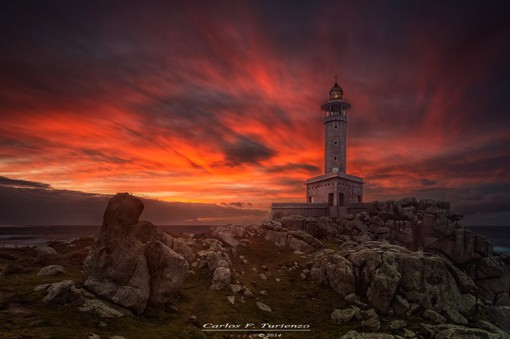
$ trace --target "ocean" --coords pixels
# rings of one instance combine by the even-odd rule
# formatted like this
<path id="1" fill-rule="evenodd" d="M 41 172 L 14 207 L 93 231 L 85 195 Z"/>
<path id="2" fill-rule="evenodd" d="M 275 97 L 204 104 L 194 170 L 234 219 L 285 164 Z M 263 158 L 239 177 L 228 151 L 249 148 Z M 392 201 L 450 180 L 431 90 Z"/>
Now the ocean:
<path id="1" fill-rule="evenodd" d="M 9 225 L 5 226 L 0 226 L 0 247 L 15 247 L 36 246 L 54 240 L 69 240 L 82 237 L 94 237 L 98 232 L 101 226 L 95 225 L 68 226 L 64 225 L 34 226 L 18 226 Z M 510 255 L 510 226 L 466 226 L 466 228 L 476 233 L 484 235 L 492 244 L 495 251 L 501 252 Z M 207 225 L 167 225 L 161 227 L 169 233 L 177 235 L 182 232 L 193 233 L 205 233 L 213 226 Z"/>
<path id="2" fill-rule="evenodd" d="M 85 237 L 89 237 L 93 238 L 100 230 L 100 225 L 55 225 L 33 226 L 25 226 L 7 225 L 5 226 L 0 226 L 0 247 L 20 247 L 35 246 L 55 240 L 70 240 Z M 184 232 L 197 234 L 206 232 L 210 229 L 211 225 L 167 225 L 160 227 L 167 232 L 174 235 L 178 235 Z"/>

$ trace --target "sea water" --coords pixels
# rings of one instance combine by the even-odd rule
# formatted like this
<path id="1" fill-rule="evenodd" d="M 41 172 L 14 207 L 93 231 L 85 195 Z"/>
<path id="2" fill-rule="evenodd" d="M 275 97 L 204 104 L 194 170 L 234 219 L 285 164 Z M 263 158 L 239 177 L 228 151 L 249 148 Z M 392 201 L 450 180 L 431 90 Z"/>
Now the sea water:
<path id="1" fill-rule="evenodd" d="M 71 240 L 86 237 L 94 238 L 98 233 L 100 229 L 100 225 L 53 225 L 27 226 L 8 225 L 4 226 L 0 226 L 0 247 L 16 247 L 37 246 L 55 240 Z M 177 235 L 184 232 L 189 233 L 205 233 L 210 229 L 210 225 L 168 225 L 160 227 L 169 233 Z"/>

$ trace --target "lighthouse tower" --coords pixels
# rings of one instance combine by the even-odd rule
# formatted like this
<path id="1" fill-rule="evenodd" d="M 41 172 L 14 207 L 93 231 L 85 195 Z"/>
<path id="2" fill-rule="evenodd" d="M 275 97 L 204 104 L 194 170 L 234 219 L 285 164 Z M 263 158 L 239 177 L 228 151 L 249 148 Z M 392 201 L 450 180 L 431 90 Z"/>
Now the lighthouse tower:
<path id="1" fill-rule="evenodd" d="M 329 93 L 329 97 L 321 106 L 322 111 L 324 111 L 324 153 L 325 157 L 324 161 L 325 165 L 324 174 L 313 178 L 308 179 L 305 183 L 307 187 L 307 203 L 319 204 L 327 204 L 328 208 L 327 216 L 340 216 L 346 213 L 348 204 L 363 202 L 363 182 L 362 178 L 348 174 L 346 170 L 347 128 L 347 111 L 351 105 L 345 100 L 343 90 L 339 85 L 335 76 L 335 82 Z"/>
<path id="2" fill-rule="evenodd" d="M 322 104 L 321 109 L 325 112 L 324 121 L 325 143 L 325 174 L 333 172 L 337 172 L 346 173 L 346 130 L 348 118 L 346 112 L 350 105 L 348 102 L 343 99 L 343 90 L 338 84 L 335 76 L 335 83 L 329 92 L 329 99 Z"/>
<path id="3" fill-rule="evenodd" d="M 347 173 L 346 164 L 347 136 L 347 111 L 351 106 L 344 98 L 344 94 L 335 77 L 335 82 L 329 93 L 328 99 L 320 106 L 324 114 L 324 161 L 325 166 L 324 174 L 306 180 L 306 203 L 273 203 L 271 207 L 270 219 L 294 215 L 301 215 L 307 217 L 319 217 L 323 216 L 334 217 L 340 217 L 367 209 L 366 204 L 363 204 L 363 179 Z"/>

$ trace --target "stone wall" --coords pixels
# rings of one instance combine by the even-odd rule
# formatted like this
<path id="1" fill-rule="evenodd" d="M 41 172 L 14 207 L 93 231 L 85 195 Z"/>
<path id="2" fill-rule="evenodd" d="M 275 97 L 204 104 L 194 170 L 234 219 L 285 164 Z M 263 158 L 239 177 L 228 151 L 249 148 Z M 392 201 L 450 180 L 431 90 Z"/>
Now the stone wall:
<path id="1" fill-rule="evenodd" d="M 269 216 L 269 220 L 273 220 L 289 216 L 314 217 L 329 217 L 329 207 L 327 203 L 315 203 L 311 204 L 307 203 L 273 203 L 271 207 L 271 211 Z M 363 211 L 367 211 L 369 204 L 367 203 L 351 203 L 346 205 L 347 213 L 359 213 Z"/>
<path id="2" fill-rule="evenodd" d="M 304 203 L 272 203 L 271 210 L 269 220 L 277 219 L 282 217 L 289 216 L 297 215 L 305 217 L 323 217 L 328 215 L 327 204 L 319 203 L 312 204 Z"/>

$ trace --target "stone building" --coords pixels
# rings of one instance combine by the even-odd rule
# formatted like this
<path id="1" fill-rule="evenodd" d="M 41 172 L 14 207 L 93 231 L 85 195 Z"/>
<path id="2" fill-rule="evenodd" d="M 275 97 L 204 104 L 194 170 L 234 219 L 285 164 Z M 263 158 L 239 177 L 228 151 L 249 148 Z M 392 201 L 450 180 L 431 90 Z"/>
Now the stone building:
<path id="1" fill-rule="evenodd" d="M 343 89 L 336 82 L 329 92 L 329 98 L 320 106 L 324 114 L 324 174 L 306 180 L 306 203 L 273 203 L 271 209 L 271 219 L 287 215 L 322 216 L 338 217 L 346 214 L 349 209 L 358 210 L 364 208 L 363 202 L 363 182 L 362 178 L 348 174 L 346 166 L 347 128 L 348 119 L 347 114 L 350 105 L 343 97 Z"/>

